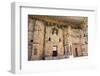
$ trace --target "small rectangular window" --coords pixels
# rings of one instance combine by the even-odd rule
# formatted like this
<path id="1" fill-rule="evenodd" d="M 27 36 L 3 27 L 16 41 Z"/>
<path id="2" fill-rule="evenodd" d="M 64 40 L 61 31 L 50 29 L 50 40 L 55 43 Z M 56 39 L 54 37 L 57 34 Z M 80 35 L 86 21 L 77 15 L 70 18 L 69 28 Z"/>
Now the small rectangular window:
<path id="1" fill-rule="evenodd" d="M 53 51 L 56 51 L 57 50 L 57 46 L 53 46 Z"/>

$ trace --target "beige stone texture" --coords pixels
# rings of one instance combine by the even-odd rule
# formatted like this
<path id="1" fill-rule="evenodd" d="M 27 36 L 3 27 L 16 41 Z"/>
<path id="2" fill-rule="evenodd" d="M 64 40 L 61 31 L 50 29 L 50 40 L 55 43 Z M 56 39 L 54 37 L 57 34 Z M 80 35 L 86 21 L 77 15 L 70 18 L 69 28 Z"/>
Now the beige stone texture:
<path id="1" fill-rule="evenodd" d="M 88 28 L 87 30 L 88 23 L 87 18 L 84 18 L 84 21 L 79 25 L 83 27 L 81 28 L 74 28 L 71 26 L 78 26 L 73 24 L 71 25 L 66 25 L 64 28 L 63 25 L 56 24 L 50 23 L 49 22 L 45 23 L 46 22 L 41 20 L 35 19 L 33 19 L 29 18 L 28 29 L 28 60 L 33 60 L 52 59 L 69 58 L 71 56 L 76 57 L 87 56 L 88 54 Z"/>

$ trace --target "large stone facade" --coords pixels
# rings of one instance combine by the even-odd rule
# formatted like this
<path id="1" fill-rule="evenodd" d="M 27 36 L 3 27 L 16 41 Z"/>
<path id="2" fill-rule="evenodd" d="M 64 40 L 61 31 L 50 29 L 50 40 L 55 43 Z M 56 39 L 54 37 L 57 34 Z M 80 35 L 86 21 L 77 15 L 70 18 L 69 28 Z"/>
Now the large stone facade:
<path id="1" fill-rule="evenodd" d="M 39 17 L 29 16 L 28 19 L 28 60 L 43 60 L 58 59 L 74 57 L 87 56 L 88 54 L 88 41 L 87 24 L 87 18 L 85 17 L 83 21 L 78 25 L 72 23 L 68 24 L 61 24 L 61 22 L 53 20 L 55 19 L 53 18 L 52 20 L 49 16 L 45 18 L 46 17 Z"/>

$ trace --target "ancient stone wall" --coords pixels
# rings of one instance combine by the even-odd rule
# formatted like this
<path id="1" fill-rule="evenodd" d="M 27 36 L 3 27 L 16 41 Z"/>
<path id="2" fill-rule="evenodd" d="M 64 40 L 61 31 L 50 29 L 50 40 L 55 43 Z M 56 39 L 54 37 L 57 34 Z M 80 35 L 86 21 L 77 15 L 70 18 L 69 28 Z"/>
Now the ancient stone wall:
<path id="1" fill-rule="evenodd" d="M 57 48 L 57 57 L 63 56 L 64 55 L 64 51 L 63 48 L 64 50 L 63 45 L 63 30 L 56 27 L 53 27 L 56 25 L 52 26 L 46 26 L 45 40 L 45 56 L 48 57 L 52 57 L 53 53 L 53 47 L 56 46 Z M 52 32 L 55 30 L 53 30 L 54 28 L 58 30 L 57 31 L 56 30 L 57 34 Z"/>
<path id="2" fill-rule="evenodd" d="M 71 56 L 77 57 L 81 56 L 85 56 L 88 55 L 88 38 L 87 21 L 86 19 L 79 25 L 82 26 L 82 29 L 77 28 L 73 28 L 70 26 L 77 26 L 73 24 L 74 25 L 66 25 L 66 27 L 63 27 L 63 25 L 53 24 L 52 25 L 48 23 L 43 22 L 45 21 L 35 19 L 29 18 L 28 25 L 28 60 L 35 60 L 50 59 L 54 59 L 67 58 Z"/>

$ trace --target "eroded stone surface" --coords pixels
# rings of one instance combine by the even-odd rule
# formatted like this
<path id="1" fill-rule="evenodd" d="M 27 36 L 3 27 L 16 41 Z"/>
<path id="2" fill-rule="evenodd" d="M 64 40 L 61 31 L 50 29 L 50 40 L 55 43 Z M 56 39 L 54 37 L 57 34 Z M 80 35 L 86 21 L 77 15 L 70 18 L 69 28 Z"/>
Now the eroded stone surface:
<path id="1" fill-rule="evenodd" d="M 59 22 L 55 21 L 58 23 L 54 23 L 53 18 L 52 21 L 50 17 L 46 18 L 49 20 L 44 21 L 41 19 L 35 19 L 35 18 L 31 16 L 31 17 L 28 18 L 29 22 L 28 20 L 28 60 L 40 60 L 45 59 L 49 60 L 56 59 L 67 58 L 74 57 L 87 56 L 88 54 L 88 36 L 87 29 L 88 27 L 87 22 L 87 18 L 84 18 L 83 22 L 82 23 L 78 25 L 79 27 L 79 25 L 83 28 L 77 27 L 77 26 L 76 24 L 66 25 L 60 25 Z M 37 18 L 39 18 L 38 16 Z M 42 18 L 44 18 L 43 16 Z M 74 26 L 76 27 L 73 27 Z"/>

